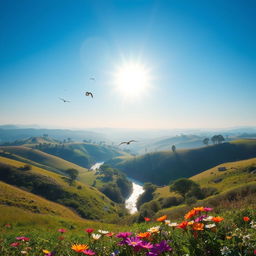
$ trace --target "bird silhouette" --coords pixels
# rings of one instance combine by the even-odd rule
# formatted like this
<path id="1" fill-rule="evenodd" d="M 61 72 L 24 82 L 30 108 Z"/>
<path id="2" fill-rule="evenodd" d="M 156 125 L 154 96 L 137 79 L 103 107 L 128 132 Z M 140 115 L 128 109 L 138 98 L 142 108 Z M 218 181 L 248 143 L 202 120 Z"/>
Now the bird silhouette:
<path id="1" fill-rule="evenodd" d="M 95 78 L 94 77 L 90 77 L 90 81 L 91 80 L 95 81 Z"/>
<path id="2" fill-rule="evenodd" d="M 62 98 L 58 98 L 61 100 L 65 103 L 67 103 L 65 102 L 69 103 L 71 102 Z"/>
<path id="3" fill-rule="evenodd" d="M 91 96 L 93 99 L 93 95 L 92 92 L 86 92 L 85 95 L 87 96 Z"/>
<path id="4" fill-rule="evenodd" d="M 127 144 L 128 145 L 132 142 L 138 142 L 134 140 L 131 140 L 127 142 L 121 142 L 119 145 L 119 146 L 123 144 Z"/>

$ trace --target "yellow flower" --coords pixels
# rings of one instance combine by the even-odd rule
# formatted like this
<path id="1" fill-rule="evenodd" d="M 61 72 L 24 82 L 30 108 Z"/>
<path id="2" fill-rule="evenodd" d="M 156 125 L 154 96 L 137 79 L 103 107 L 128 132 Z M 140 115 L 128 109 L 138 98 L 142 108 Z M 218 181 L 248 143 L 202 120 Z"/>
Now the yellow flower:
<path id="1" fill-rule="evenodd" d="M 51 252 L 47 250 L 43 250 L 44 255 L 45 254 L 49 254 Z"/>
<path id="2" fill-rule="evenodd" d="M 194 223 L 193 226 L 193 230 L 204 230 L 204 224 L 202 223 Z"/>

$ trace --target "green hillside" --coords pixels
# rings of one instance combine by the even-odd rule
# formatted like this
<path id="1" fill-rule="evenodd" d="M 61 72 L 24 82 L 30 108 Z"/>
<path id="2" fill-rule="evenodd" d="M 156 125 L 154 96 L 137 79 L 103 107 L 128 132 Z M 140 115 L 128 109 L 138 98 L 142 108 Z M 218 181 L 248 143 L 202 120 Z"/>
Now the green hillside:
<path id="1" fill-rule="evenodd" d="M 105 145 L 99 145 L 88 143 L 60 143 L 56 144 L 50 143 L 45 143 L 43 144 L 39 144 L 33 145 L 35 144 L 29 145 L 32 147 L 39 150 L 47 153 L 64 159 L 86 168 L 90 168 L 94 163 L 99 162 L 103 162 L 117 156 L 127 154 L 114 147 Z"/>
<path id="2" fill-rule="evenodd" d="M 143 182 L 151 182 L 158 185 L 167 185 L 172 180 L 182 177 L 190 177 L 217 165 L 222 163 L 247 159 L 251 158 L 256 156 L 256 139 L 250 140 L 242 140 L 199 148 L 187 150 L 179 150 L 175 152 L 167 151 L 152 153 L 139 156 L 128 157 L 126 156 L 115 158 L 107 162 L 109 164 L 125 172 L 128 176 Z"/>
<path id="3" fill-rule="evenodd" d="M 96 179 L 95 172 L 89 171 L 86 169 L 71 162 L 65 160 L 59 157 L 54 156 L 36 149 L 28 147 L 22 146 L 0 146 L 0 156 L 9 158 L 23 162 L 51 171 L 63 174 L 64 171 L 70 168 L 78 169 L 79 175 L 78 179 L 82 182 L 86 184 L 91 185 L 94 181 Z"/>
<path id="4" fill-rule="evenodd" d="M 31 170 L 24 170 L 24 163 L 14 160 L 2 157 L 0 157 L 0 180 L 12 185 L 14 185 L 34 194 L 40 195 L 47 199 L 69 207 L 73 209 L 81 216 L 88 219 L 109 220 L 113 218 L 118 218 L 118 215 L 123 214 L 123 210 L 95 188 L 88 186 L 76 181 L 74 185 L 71 185 L 67 177 L 33 166 L 31 166 Z"/>

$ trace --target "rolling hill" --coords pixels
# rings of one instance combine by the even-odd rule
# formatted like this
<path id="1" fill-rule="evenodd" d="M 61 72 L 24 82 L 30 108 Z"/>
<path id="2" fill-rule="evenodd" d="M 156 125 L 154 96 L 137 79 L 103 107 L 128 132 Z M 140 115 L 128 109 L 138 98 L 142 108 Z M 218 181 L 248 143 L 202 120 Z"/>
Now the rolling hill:
<path id="1" fill-rule="evenodd" d="M 171 181 L 181 177 L 190 177 L 217 165 L 222 163 L 247 159 L 251 158 L 256 156 L 256 142 L 255 138 L 250 140 L 242 140 L 199 148 L 187 150 L 179 150 L 175 152 L 167 151 L 151 153 L 140 156 L 123 156 L 115 158 L 106 163 L 125 172 L 128 176 L 143 182 L 151 182 L 158 185 L 166 185 Z"/>
<path id="2" fill-rule="evenodd" d="M 81 217 L 89 219 L 108 220 L 112 218 L 117 218 L 123 211 L 120 206 L 110 200 L 95 188 L 83 184 L 77 181 L 71 186 L 66 177 L 31 165 L 31 170 L 24 170 L 24 164 L 26 163 L 3 157 L 0 157 L 0 180 L 11 185 L 14 185 L 34 194 L 39 195 L 47 199 L 71 208 L 77 212 Z"/>

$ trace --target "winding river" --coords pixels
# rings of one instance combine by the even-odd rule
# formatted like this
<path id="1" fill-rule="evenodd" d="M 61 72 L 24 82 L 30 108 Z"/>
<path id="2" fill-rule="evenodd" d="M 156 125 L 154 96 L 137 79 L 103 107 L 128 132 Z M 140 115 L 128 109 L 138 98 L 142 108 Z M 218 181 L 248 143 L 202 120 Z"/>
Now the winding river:
<path id="1" fill-rule="evenodd" d="M 125 202 L 125 206 L 127 210 L 128 210 L 130 214 L 133 214 L 137 212 L 137 209 L 136 204 L 139 197 L 144 191 L 143 186 L 143 184 L 133 179 L 128 177 L 128 178 L 132 183 L 133 188 L 132 193 L 129 197 Z M 105 162 L 100 162 L 95 164 L 89 169 L 93 170 L 96 170 L 100 168 L 100 166 Z"/>

